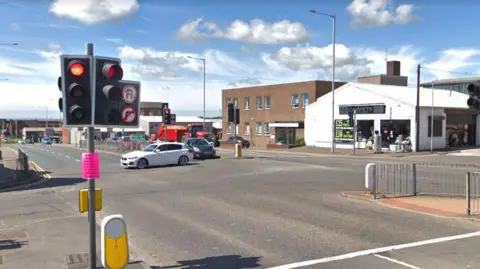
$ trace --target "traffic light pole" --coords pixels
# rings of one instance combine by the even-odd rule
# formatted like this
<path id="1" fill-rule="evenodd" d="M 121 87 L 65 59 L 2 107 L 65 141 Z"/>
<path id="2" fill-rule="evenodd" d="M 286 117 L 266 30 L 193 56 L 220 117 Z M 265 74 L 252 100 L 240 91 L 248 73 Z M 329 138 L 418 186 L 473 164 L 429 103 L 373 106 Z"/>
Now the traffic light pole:
<path id="1" fill-rule="evenodd" d="M 89 179 L 88 196 L 88 210 L 89 232 L 89 269 L 96 269 L 96 230 L 95 193 L 95 179 Z M 95 153 L 94 140 L 94 127 L 87 127 L 87 137 L 88 153 Z M 94 49 L 92 43 L 86 43 L 86 54 L 92 56 L 94 55 Z M 93 93 L 94 90 L 93 75 L 90 84 L 90 89 Z"/>
<path id="2" fill-rule="evenodd" d="M 165 129 L 164 127 L 165 133 L 164 137 L 165 135 L 165 142 L 169 141 L 168 140 L 167 135 L 167 125 L 164 120 L 164 125 Z"/>

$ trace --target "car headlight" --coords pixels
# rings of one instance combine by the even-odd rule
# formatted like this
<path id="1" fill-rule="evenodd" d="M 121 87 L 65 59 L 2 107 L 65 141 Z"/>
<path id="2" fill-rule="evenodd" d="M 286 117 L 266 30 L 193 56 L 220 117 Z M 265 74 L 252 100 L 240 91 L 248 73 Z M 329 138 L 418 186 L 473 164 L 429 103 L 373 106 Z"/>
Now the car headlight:
<path id="1" fill-rule="evenodd" d="M 195 152 L 200 152 L 200 149 L 196 147 L 193 148 Z"/>
<path id="2" fill-rule="evenodd" d="M 130 157 L 126 159 L 130 160 L 133 160 L 139 158 L 137 157 Z"/>

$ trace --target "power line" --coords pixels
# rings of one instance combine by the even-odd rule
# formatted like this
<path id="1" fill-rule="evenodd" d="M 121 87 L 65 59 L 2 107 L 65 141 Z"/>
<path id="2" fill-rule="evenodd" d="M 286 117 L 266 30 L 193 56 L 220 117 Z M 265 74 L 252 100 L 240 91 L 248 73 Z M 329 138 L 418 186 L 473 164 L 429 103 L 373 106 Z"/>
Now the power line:
<path id="1" fill-rule="evenodd" d="M 426 67 L 422 65 L 420 65 L 422 69 L 425 69 L 435 71 L 444 72 L 448 73 L 457 74 L 473 76 L 480 76 L 480 74 L 473 73 L 467 72 L 463 72 L 447 70 L 438 69 L 436 68 Z"/>

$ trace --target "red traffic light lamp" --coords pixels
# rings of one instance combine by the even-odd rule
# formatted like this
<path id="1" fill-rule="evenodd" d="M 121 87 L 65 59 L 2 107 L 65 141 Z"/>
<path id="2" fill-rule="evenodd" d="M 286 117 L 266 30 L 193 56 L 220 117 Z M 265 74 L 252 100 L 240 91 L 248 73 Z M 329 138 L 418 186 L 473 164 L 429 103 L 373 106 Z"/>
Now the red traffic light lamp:
<path id="1" fill-rule="evenodd" d="M 106 63 L 102 68 L 102 73 L 105 78 L 110 79 L 121 80 L 123 77 L 123 70 L 121 66 L 117 64 L 111 63 Z"/>
<path id="2" fill-rule="evenodd" d="M 82 63 L 76 61 L 72 61 L 69 66 L 69 71 L 73 76 L 78 77 L 82 76 L 85 72 L 85 69 Z"/>
<path id="3" fill-rule="evenodd" d="M 165 116 L 169 116 L 170 114 L 170 109 L 168 108 L 164 110 L 164 114 Z"/>

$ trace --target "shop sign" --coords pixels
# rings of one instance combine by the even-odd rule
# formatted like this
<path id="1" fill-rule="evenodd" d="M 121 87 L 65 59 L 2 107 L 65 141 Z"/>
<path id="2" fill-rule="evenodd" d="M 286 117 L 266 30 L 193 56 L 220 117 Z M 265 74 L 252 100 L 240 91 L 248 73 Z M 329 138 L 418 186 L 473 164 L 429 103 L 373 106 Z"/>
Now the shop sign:
<path id="1" fill-rule="evenodd" d="M 339 106 L 339 113 L 340 115 L 344 115 L 353 114 L 355 110 L 356 114 L 385 114 L 386 112 L 386 105 L 355 105 L 351 106 Z"/>

